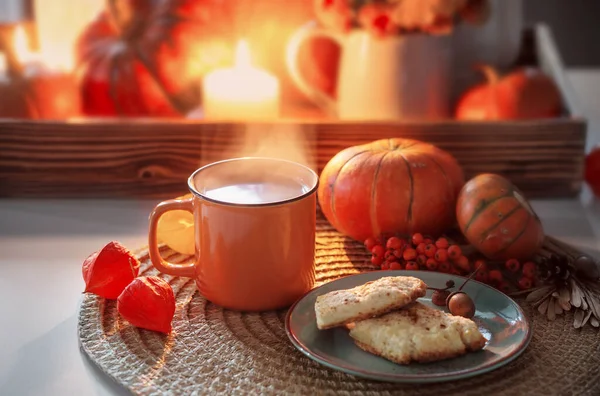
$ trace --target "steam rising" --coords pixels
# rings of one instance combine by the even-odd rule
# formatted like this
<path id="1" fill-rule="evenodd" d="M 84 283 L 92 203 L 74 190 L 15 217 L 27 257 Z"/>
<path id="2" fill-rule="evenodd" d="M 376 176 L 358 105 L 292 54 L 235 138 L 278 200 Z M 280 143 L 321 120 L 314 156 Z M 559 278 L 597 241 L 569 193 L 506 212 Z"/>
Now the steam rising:
<path id="1" fill-rule="evenodd" d="M 283 159 L 299 163 L 308 167 L 316 171 L 317 166 L 316 162 L 314 146 L 315 139 L 313 139 L 315 132 L 313 128 L 309 126 L 293 124 L 276 124 L 256 124 L 248 125 L 242 135 L 243 145 L 239 150 L 235 150 L 230 157 L 262 157 Z"/>

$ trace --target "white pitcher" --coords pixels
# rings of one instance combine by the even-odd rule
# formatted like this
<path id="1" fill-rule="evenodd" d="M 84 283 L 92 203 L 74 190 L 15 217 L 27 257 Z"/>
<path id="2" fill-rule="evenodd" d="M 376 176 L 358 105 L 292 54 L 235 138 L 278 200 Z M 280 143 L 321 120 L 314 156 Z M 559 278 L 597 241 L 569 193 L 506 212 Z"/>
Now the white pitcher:
<path id="1" fill-rule="evenodd" d="M 320 27 L 313 21 L 298 30 L 291 38 L 287 50 L 286 62 L 293 81 L 303 93 L 332 116 L 345 120 L 436 120 L 448 118 L 450 108 L 451 41 L 449 37 L 414 34 L 404 36 L 396 35 L 383 38 L 378 38 L 363 30 L 356 29 L 344 35 L 335 33 Z M 309 85 L 299 71 L 298 54 L 303 41 L 319 37 L 333 40 L 339 44 L 342 49 L 337 82 L 337 100 Z"/>

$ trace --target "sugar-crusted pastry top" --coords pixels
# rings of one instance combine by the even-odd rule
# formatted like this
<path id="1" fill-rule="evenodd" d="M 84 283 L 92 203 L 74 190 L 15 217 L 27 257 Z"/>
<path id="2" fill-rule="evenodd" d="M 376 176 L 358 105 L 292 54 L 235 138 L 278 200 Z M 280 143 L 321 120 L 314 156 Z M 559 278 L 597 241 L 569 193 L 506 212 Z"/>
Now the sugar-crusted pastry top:
<path id="1" fill-rule="evenodd" d="M 317 297 L 315 308 L 317 327 L 321 329 L 326 329 L 373 317 L 407 305 L 426 294 L 427 285 L 419 278 L 404 276 L 384 277 L 347 290 L 337 290 Z"/>
<path id="2" fill-rule="evenodd" d="M 399 364 L 407 364 L 413 361 L 420 362 L 428 362 L 441 360 L 462 355 L 470 351 L 476 351 L 481 349 L 485 346 L 486 340 L 480 332 L 477 326 L 472 320 L 462 317 L 449 314 L 418 302 L 415 302 L 403 308 L 386 314 L 376 318 L 367 319 L 353 324 L 349 333 L 359 347 L 369 352 L 383 357 Z"/>

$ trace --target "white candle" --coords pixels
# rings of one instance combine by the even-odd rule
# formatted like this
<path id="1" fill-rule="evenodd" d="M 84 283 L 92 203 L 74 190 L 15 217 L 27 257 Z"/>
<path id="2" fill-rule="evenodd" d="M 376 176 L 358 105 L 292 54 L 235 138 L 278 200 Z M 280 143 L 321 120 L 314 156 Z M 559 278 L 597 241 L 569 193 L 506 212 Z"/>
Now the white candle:
<path id="1" fill-rule="evenodd" d="M 278 79 L 265 71 L 254 67 L 251 63 L 249 48 L 246 42 L 242 41 L 237 46 L 235 65 L 231 68 L 217 70 L 206 75 L 203 82 L 203 100 L 204 116 L 208 119 L 225 119 L 234 120 L 257 119 L 273 119 L 279 116 L 280 87 Z"/>

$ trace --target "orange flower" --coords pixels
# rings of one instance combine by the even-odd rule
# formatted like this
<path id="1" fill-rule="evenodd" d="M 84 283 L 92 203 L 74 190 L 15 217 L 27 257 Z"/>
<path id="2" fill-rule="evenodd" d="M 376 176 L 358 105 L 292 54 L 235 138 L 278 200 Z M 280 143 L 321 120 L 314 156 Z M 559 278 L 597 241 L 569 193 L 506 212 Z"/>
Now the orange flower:
<path id="1" fill-rule="evenodd" d="M 396 34 L 399 30 L 397 25 L 393 21 L 391 15 L 393 8 L 390 4 L 372 3 L 371 4 L 367 4 L 362 7 L 359 12 L 359 24 L 377 37 L 384 37 L 388 35 Z"/>
<path id="2" fill-rule="evenodd" d="M 352 27 L 353 11 L 348 0 L 314 0 L 314 8 L 317 19 L 326 28 L 341 32 L 346 32 Z"/>

